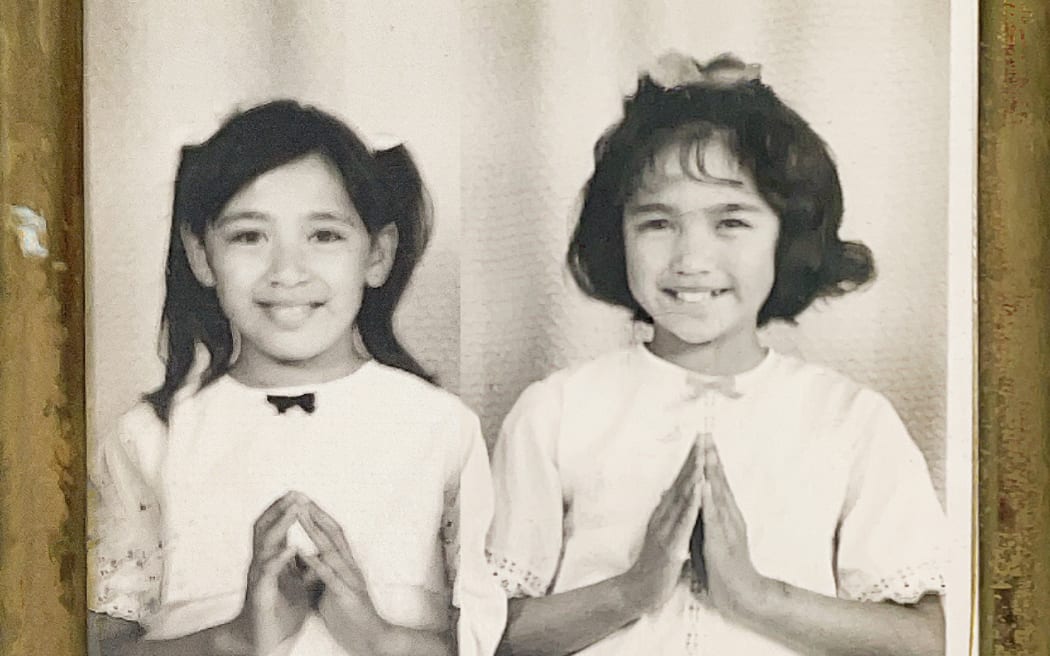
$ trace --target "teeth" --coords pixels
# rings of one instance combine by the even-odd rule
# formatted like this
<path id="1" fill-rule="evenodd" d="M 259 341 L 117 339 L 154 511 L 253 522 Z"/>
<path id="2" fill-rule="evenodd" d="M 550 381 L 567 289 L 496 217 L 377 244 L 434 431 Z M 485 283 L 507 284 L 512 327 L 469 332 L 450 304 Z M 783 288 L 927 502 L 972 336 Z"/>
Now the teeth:
<path id="1" fill-rule="evenodd" d="M 280 323 L 284 323 L 291 324 L 300 322 L 307 318 L 310 312 L 310 307 L 307 305 L 283 305 L 279 306 L 271 306 L 269 309 L 271 316 Z"/>
<path id="2" fill-rule="evenodd" d="M 725 290 L 720 289 L 716 290 L 694 291 L 678 291 L 674 293 L 677 299 L 683 302 L 692 303 L 704 301 L 711 298 L 715 298 L 723 294 Z"/>
<path id="3" fill-rule="evenodd" d="M 678 299 L 685 302 L 699 302 L 707 299 L 712 296 L 711 292 L 708 292 L 678 292 L 677 295 Z"/>

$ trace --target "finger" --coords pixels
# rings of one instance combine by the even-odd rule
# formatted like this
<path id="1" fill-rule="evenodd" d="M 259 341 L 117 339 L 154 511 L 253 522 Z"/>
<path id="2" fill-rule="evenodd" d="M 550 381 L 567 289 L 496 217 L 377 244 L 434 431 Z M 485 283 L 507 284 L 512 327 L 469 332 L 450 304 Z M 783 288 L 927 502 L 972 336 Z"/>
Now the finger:
<path id="1" fill-rule="evenodd" d="M 677 488 L 687 485 L 698 465 L 698 461 L 699 445 L 695 439 L 677 475 L 672 487 Z"/>
<path id="2" fill-rule="evenodd" d="M 341 526 L 335 519 L 312 500 L 306 499 L 306 506 L 307 511 L 319 527 L 328 534 L 334 543 L 340 548 L 349 551 L 350 547 L 343 530 Z"/>
<path id="3" fill-rule="evenodd" d="M 253 526 L 254 535 L 256 539 L 271 528 L 274 523 L 280 519 L 287 509 L 301 501 L 301 494 L 294 491 L 288 491 L 270 504 L 259 516 L 256 520 Z"/>
<path id="4" fill-rule="evenodd" d="M 734 539 L 740 538 L 745 533 L 745 524 L 743 516 L 727 477 L 716 447 L 712 443 L 709 457 L 713 460 L 714 465 L 716 489 L 716 497 L 723 523 L 731 530 L 731 534 Z"/>
<path id="5" fill-rule="evenodd" d="M 707 474 L 716 480 L 722 490 L 723 495 L 730 493 L 728 483 L 717 447 L 712 440 L 708 439 L 704 454 L 706 464 L 705 468 Z"/>
<path id="6" fill-rule="evenodd" d="M 704 453 L 704 471 L 705 479 L 710 483 L 712 503 L 720 521 L 724 512 L 724 508 L 727 501 L 726 495 L 727 485 L 722 467 L 712 442 L 708 440 Z"/>
<path id="7" fill-rule="evenodd" d="M 349 547 L 336 542 L 330 531 L 318 525 L 314 516 L 307 514 L 302 522 L 303 527 L 309 537 L 314 541 L 318 548 L 318 557 L 335 570 L 338 576 L 348 584 L 353 585 L 355 580 L 363 577 Z"/>
<path id="8" fill-rule="evenodd" d="M 710 527 L 718 521 L 716 504 L 714 503 L 712 486 L 710 478 L 706 478 L 701 485 L 701 512 L 706 527 Z"/>
<path id="9" fill-rule="evenodd" d="M 318 555 L 311 555 L 302 557 L 309 569 L 326 587 L 338 593 L 347 594 L 353 591 L 353 586 L 345 580 L 331 564 Z"/>
<path id="10" fill-rule="evenodd" d="M 679 469 L 670 487 L 666 490 L 661 498 L 661 505 L 666 513 L 667 508 L 674 507 L 681 497 L 683 492 L 688 488 L 689 481 L 693 478 L 697 463 L 696 461 L 697 445 L 694 443 Z"/>
<path id="11" fill-rule="evenodd" d="M 292 525 L 302 516 L 298 506 L 293 505 L 284 508 L 282 513 L 274 522 L 270 523 L 265 531 L 257 537 L 254 546 L 255 554 L 262 559 L 269 559 L 287 547 L 287 534 Z"/>
<path id="12" fill-rule="evenodd" d="M 330 532 L 323 529 L 318 523 L 313 515 L 308 510 L 301 519 L 300 523 L 307 535 L 314 543 L 320 553 L 338 553 L 339 547 Z"/>
<path id="13" fill-rule="evenodd" d="M 688 502 L 684 504 L 676 522 L 672 543 L 676 549 L 687 555 L 689 540 L 697 523 L 701 519 L 702 505 L 702 492 L 698 485 L 694 485 L 689 494 Z"/>
<path id="14" fill-rule="evenodd" d="M 272 557 L 263 562 L 260 572 L 263 578 L 271 578 L 276 579 L 285 568 L 291 564 L 297 553 L 295 549 L 291 547 L 286 547 Z"/>
<path id="15" fill-rule="evenodd" d="M 333 530 L 330 522 L 324 521 L 324 517 L 317 514 L 314 506 L 307 503 L 302 522 L 303 528 L 307 534 L 315 543 L 319 551 L 326 552 L 337 552 L 343 549 L 345 541 L 341 539 L 337 531 Z"/>
<path id="16" fill-rule="evenodd" d="M 688 515 L 699 509 L 699 494 L 694 482 L 695 478 L 690 480 L 691 486 L 684 490 L 676 501 L 671 518 L 673 527 L 678 527 L 688 519 Z"/>

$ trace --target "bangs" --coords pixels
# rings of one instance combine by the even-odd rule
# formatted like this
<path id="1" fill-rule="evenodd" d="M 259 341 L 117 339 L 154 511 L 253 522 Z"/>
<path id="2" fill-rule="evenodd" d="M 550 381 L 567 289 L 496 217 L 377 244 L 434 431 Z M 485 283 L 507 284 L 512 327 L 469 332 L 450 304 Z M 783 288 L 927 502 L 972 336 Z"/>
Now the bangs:
<path id="1" fill-rule="evenodd" d="M 674 129 L 657 132 L 637 160 L 625 189 L 625 202 L 640 189 L 651 190 L 662 180 L 682 175 L 699 182 L 737 187 L 744 185 L 744 178 L 750 176 L 750 171 L 742 164 L 737 138 L 732 130 L 706 122 L 693 122 Z"/>

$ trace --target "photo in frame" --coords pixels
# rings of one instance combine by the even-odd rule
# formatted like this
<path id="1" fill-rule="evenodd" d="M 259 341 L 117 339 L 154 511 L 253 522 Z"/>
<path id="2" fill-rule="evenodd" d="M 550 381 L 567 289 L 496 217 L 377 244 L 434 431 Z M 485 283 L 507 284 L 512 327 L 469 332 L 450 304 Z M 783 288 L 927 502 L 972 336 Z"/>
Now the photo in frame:
<path id="1" fill-rule="evenodd" d="M 555 337 L 549 339 L 551 340 L 549 341 L 554 342 L 553 346 L 555 347 L 551 348 L 552 353 L 545 353 L 540 360 L 540 363 L 537 365 L 532 365 L 534 366 L 545 367 L 549 368 L 564 361 L 570 361 L 574 358 L 578 358 L 581 356 L 579 354 L 575 354 L 572 352 L 572 348 L 579 348 L 579 342 L 587 342 L 592 337 L 593 333 L 587 331 L 590 331 L 584 326 L 582 330 L 580 326 L 576 326 L 576 330 L 581 330 L 582 334 L 573 338 L 568 340 L 568 345 L 556 343 L 559 339 Z M 468 292 L 477 294 L 480 291 L 476 290 L 470 290 L 466 289 L 467 285 L 464 288 L 463 280 L 471 277 L 460 273 L 460 282 L 459 287 L 461 291 L 461 306 L 468 304 L 462 301 L 462 296 L 468 293 Z M 491 424 L 499 422 L 499 416 L 506 410 L 502 409 L 499 409 L 499 405 L 497 404 L 497 408 L 490 411 L 491 419 L 489 419 L 487 423 Z M 88 87 L 88 91 L 87 95 L 88 101 L 88 118 L 89 116 L 88 125 L 88 143 L 90 144 L 91 137 L 90 132 L 91 132 L 90 115 L 90 80 L 87 85 Z M 554 190 L 554 192 L 550 195 L 561 197 L 563 203 L 569 203 L 572 198 L 570 196 L 571 194 L 567 192 L 562 192 L 560 196 L 559 195 L 558 191 Z M 828 304 L 828 310 L 825 312 L 829 315 L 834 315 L 836 311 L 836 304 L 840 301 L 834 301 Z M 507 386 L 511 387 L 510 392 L 505 392 L 497 386 L 497 392 L 502 392 L 508 396 L 514 396 L 513 383 L 503 383 Z M 92 189 L 90 175 L 91 177 L 90 169 L 89 165 L 88 172 L 88 185 L 87 185 L 89 201 L 88 206 L 90 206 L 91 189 Z M 459 364 L 460 368 L 459 374 L 461 387 L 463 386 L 464 376 L 462 372 L 470 367 Z M 599 323 L 603 323 L 607 321 L 606 317 L 601 315 L 601 313 L 595 310 L 594 312 L 598 314 L 597 315 L 594 320 L 595 322 Z M 568 153 L 569 147 L 565 146 L 566 152 L 564 155 L 568 161 L 573 155 L 572 153 Z M 466 329 L 460 325 L 459 329 L 461 337 L 459 338 L 463 339 L 462 336 L 466 334 Z M 479 9 L 474 15 L 476 19 L 479 16 L 483 16 L 484 14 L 483 10 Z M 441 200 L 440 196 L 436 196 L 436 206 L 440 209 L 441 204 Z M 559 125 L 553 125 L 553 133 L 559 133 Z M 564 220 L 568 218 L 568 210 L 565 211 L 563 216 L 559 217 L 560 219 Z M 469 359 L 464 355 L 460 354 L 459 357 L 463 363 Z M 465 221 L 461 221 L 460 229 L 462 235 L 465 225 Z M 769 70 L 770 66 L 767 64 L 765 68 L 766 72 L 766 76 L 770 76 Z M 484 214 L 487 216 L 489 216 L 496 213 L 490 212 L 480 212 L 479 214 Z M 440 211 L 438 220 L 439 226 L 438 231 L 442 230 L 440 220 L 441 222 Z M 89 45 L 88 50 L 88 60 L 92 59 L 91 58 L 91 51 Z M 829 143 L 833 143 L 832 144 L 834 150 L 835 143 L 834 140 L 828 138 Z M 461 183 L 461 189 L 467 189 L 469 185 L 465 185 Z M 576 299 L 569 299 L 569 301 L 565 301 L 567 305 L 570 302 L 576 302 Z M 526 377 L 538 377 L 537 375 L 531 374 L 526 374 Z M 514 371 L 518 371 L 523 367 L 512 367 Z M 848 186 L 846 186 L 846 196 L 848 199 L 849 195 Z M 558 157 L 555 156 L 551 158 L 554 162 L 558 161 Z M 436 253 L 433 251 L 429 253 L 428 252 L 428 256 L 432 256 Z M 559 21 L 548 21 L 548 23 L 556 24 Z M 638 62 L 633 62 L 632 66 L 638 66 Z M 90 224 L 90 207 L 88 209 L 89 220 L 88 218 Z M 873 287 L 869 293 L 874 293 L 875 287 Z M 501 402 L 505 404 L 509 403 L 505 399 Z M 462 343 L 460 346 L 460 350 L 462 353 L 463 349 Z M 119 96 L 119 94 L 113 94 L 113 98 Z M 489 303 L 489 305 L 498 305 L 498 303 Z M 544 344 L 542 336 L 539 342 Z M 531 343 L 536 340 L 524 340 Z M 594 347 L 593 344 L 587 344 L 588 347 Z M 481 368 L 485 368 L 484 366 L 484 362 L 481 363 Z M 499 175 L 500 171 L 496 169 L 496 174 Z M 463 193 L 464 197 L 466 197 L 470 194 Z M 841 153 L 837 150 L 837 154 L 841 157 Z M 558 348 L 561 348 L 562 352 L 560 353 L 558 352 Z M 615 110 L 614 103 L 612 105 L 612 110 Z M 451 330 L 448 332 L 454 333 L 457 331 Z M 625 90 L 623 86 L 620 91 L 622 92 Z M 510 181 L 511 188 L 514 181 Z M 548 317 L 552 314 L 559 314 L 557 313 L 549 313 Z M 562 154 L 560 150 L 556 155 Z M 548 360 L 543 360 L 542 358 L 550 358 Z M 509 315 L 513 310 L 508 310 Z M 465 241 L 467 237 L 461 237 Z M 544 274 L 550 277 L 548 272 Z M 454 279 L 450 275 L 448 279 Z M 465 323 L 467 319 L 461 319 Z M 456 367 L 449 367 L 450 369 L 454 369 Z M 588 154 L 585 147 L 585 154 Z M 624 338 L 631 338 L 629 335 Z M 538 66 L 538 68 L 543 68 L 543 66 Z M 467 212 L 463 212 L 464 217 Z M 455 360 L 455 358 L 450 358 L 450 360 Z M 524 60 L 528 61 L 527 56 Z M 441 253 L 440 249 L 436 252 Z M 478 366 L 477 361 L 474 365 Z M 846 224 L 848 227 L 848 218 Z M 490 241 L 485 244 L 491 244 Z M 844 179 L 847 177 L 843 174 Z M 439 318 L 439 325 L 441 325 L 440 320 Z M 556 121 L 552 121 L 552 123 L 556 123 Z M 512 129 L 509 133 L 513 133 Z M 446 380 L 450 377 L 446 376 Z M 479 403 L 475 402 L 475 406 Z M 517 300 L 517 298 L 513 298 L 515 299 L 510 300 Z M 654 39 L 655 42 L 659 40 Z M 90 155 L 88 159 L 90 162 Z M 494 169 L 497 167 L 491 167 Z M 158 189 L 161 187 L 158 185 Z M 885 279 L 883 278 L 883 284 Z M 474 323 L 480 323 L 479 321 Z M 410 328 L 405 330 L 411 330 Z M 605 338 L 609 338 L 606 335 Z M 575 342 L 572 342 L 574 338 Z M 560 357 L 563 360 L 559 360 Z M 434 332 L 432 331 L 426 331 L 429 332 Z M 541 84 L 537 86 L 542 86 Z M 132 248 L 128 250 L 133 250 Z M 464 317 L 466 314 L 464 312 Z M 447 323 L 445 325 L 447 328 Z M 455 381 L 455 376 L 453 378 Z M 474 109 L 477 111 L 477 108 Z M 527 49 L 528 48 L 522 48 Z M 170 181 L 169 184 L 170 187 Z M 495 239 L 495 237 L 492 238 Z"/>

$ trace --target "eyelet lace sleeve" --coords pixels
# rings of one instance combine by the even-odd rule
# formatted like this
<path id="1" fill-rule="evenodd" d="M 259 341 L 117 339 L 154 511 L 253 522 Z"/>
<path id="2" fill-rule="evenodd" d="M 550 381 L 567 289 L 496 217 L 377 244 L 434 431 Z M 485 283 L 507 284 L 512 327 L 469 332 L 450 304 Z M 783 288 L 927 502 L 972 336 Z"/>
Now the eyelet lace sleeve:
<path id="1" fill-rule="evenodd" d="M 872 602 L 891 601 L 902 604 L 914 604 L 927 594 L 945 594 L 945 585 L 940 562 L 927 562 L 914 566 L 906 566 L 877 580 L 868 575 L 858 575 L 847 572 L 840 579 L 839 585 L 842 596 L 855 600 Z"/>
<path id="2" fill-rule="evenodd" d="M 563 536 L 564 506 L 562 483 L 555 455 L 562 403 L 559 389 L 544 381 L 532 385 L 524 391 L 504 422 L 493 456 L 493 476 L 495 487 L 496 511 L 488 542 L 488 562 L 493 575 L 510 598 L 545 596 L 551 586 L 561 559 Z"/>
<path id="3" fill-rule="evenodd" d="M 839 596 L 860 601 L 889 601 L 911 605 L 927 594 L 943 594 L 945 590 L 943 574 L 945 562 L 943 544 L 947 534 L 945 517 L 932 485 L 925 459 L 888 401 L 879 396 L 872 405 L 873 409 L 865 422 L 868 428 L 855 453 L 849 489 L 837 537 L 837 576 Z"/>
<path id="4" fill-rule="evenodd" d="M 159 607 L 162 569 L 162 548 L 160 528 L 160 510 L 156 495 L 149 482 L 150 464 L 142 460 L 154 461 L 161 438 L 155 418 L 136 409 L 123 418 L 118 432 L 103 437 L 92 445 L 88 490 L 88 608 L 93 611 L 144 624 Z"/>
<path id="5" fill-rule="evenodd" d="M 504 595 L 490 574 L 485 560 L 485 539 L 493 514 L 492 484 L 488 455 L 477 417 L 464 408 L 460 422 L 458 448 L 450 459 L 451 465 L 445 491 L 440 533 L 449 585 L 452 591 L 452 604 L 458 609 L 457 630 L 458 653 L 465 656 L 486 656 L 495 652 L 503 633 L 506 621 L 506 605 Z"/>
<path id="6" fill-rule="evenodd" d="M 487 550 L 486 555 L 488 563 L 504 592 L 508 598 L 537 597 L 545 595 L 548 587 L 544 580 L 530 571 L 509 558 Z"/>

